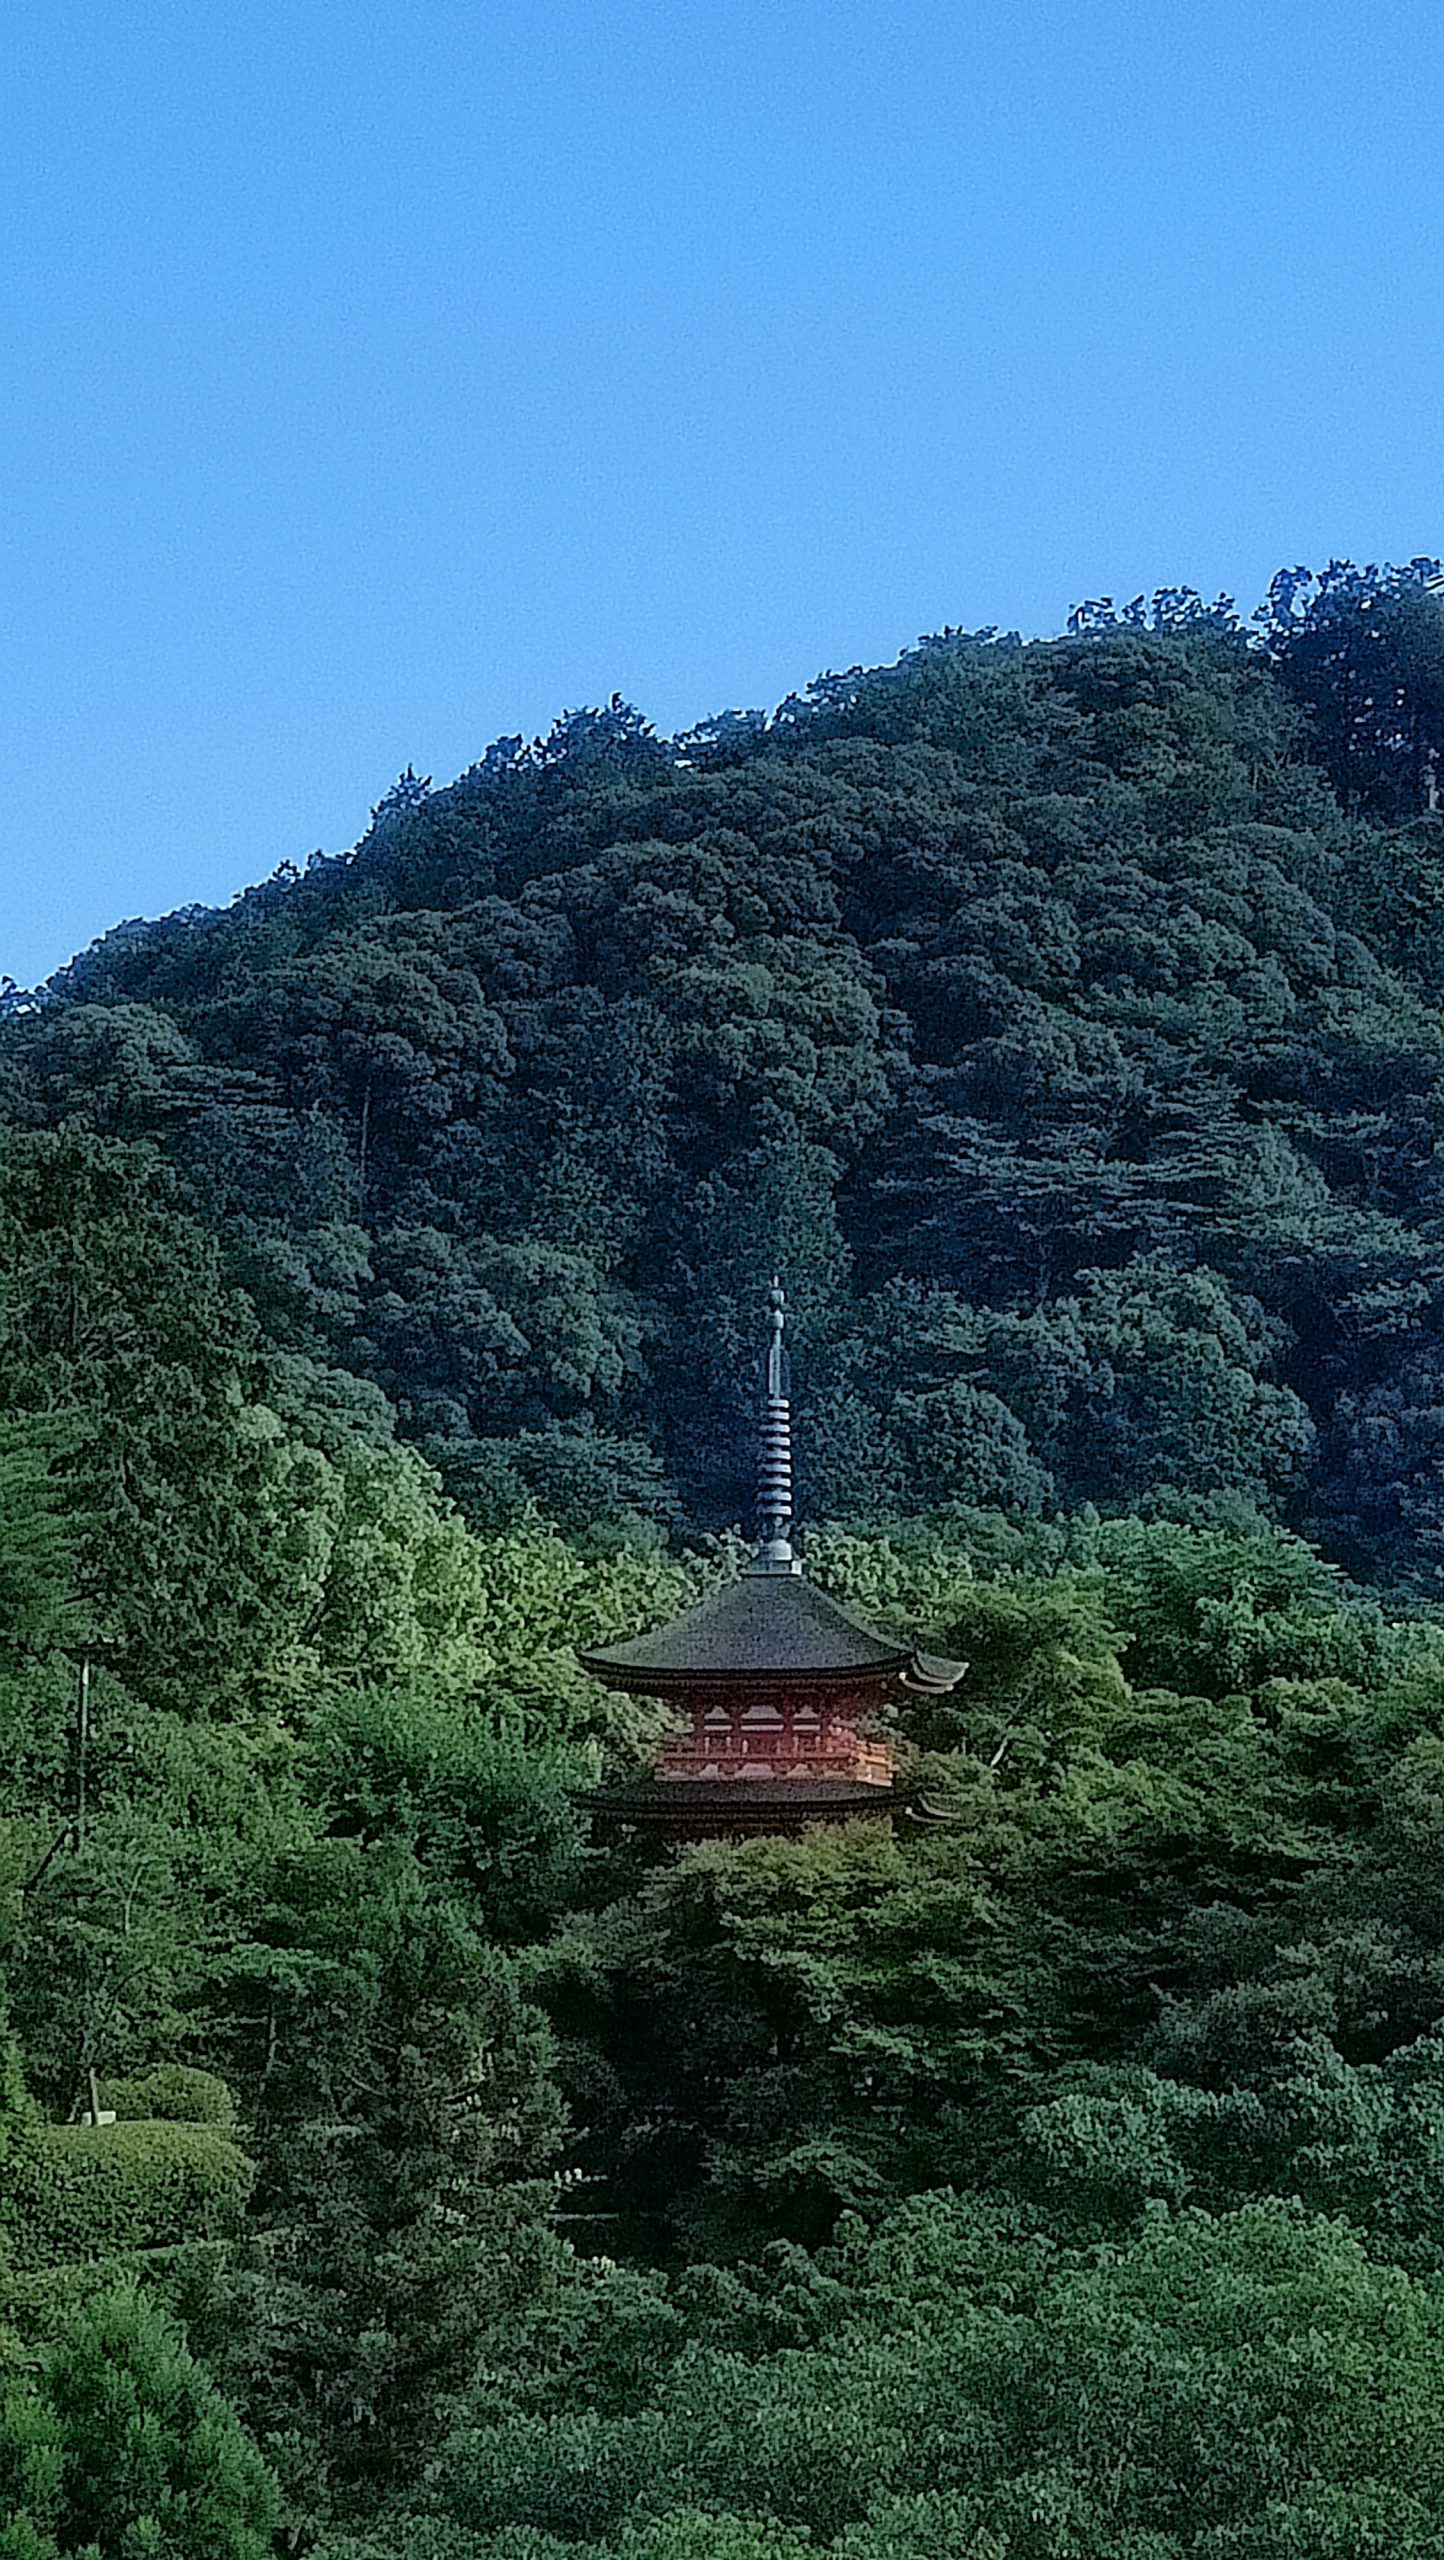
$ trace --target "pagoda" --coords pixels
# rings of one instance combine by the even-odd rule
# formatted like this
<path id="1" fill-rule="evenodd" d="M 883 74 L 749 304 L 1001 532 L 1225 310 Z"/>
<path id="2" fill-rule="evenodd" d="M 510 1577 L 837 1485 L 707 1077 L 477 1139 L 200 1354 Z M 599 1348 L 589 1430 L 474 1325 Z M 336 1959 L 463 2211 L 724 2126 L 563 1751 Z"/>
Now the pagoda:
<path id="1" fill-rule="evenodd" d="M 894 1751 L 859 1731 L 863 1722 L 902 1690 L 944 1695 L 961 1679 L 965 1665 L 925 1654 L 873 1628 L 806 1579 L 791 1546 L 793 1511 L 790 1410 L 783 1287 L 774 1281 L 762 1378 L 757 1539 L 740 1578 L 678 1618 L 649 1633 L 580 1654 L 582 1665 L 610 1688 L 665 1700 L 680 1718 L 650 1777 L 591 1795 L 591 1808 L 607 1818 L 676 1837 L 798 1831 L 808 1824 L 891 1814 L 897 1807 Z"/>

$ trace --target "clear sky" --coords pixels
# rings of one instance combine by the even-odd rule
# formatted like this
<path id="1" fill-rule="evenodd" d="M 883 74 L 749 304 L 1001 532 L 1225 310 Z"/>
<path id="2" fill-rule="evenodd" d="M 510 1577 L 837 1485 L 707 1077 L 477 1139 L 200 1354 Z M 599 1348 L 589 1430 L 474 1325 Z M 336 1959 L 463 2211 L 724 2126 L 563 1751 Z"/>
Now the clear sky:
<path id="1" fill-rule="evenodd" d="M 945 622 L 1052 631 L 1081 596 L 1187 582 L 1253 604 L 1280 563 L 1444 550 L 1444 6 L 1422 0 L 669 0 L 10 0 L 0 29 L 4 789 L 0 804 L 0 968 L 31 984 L 117 918 L 226 897 L 282 860 L 350 843 L 401 766 L 449 778 L 499 733 L 544 729 L 556 711 L 621 690 L 666 730 L 721 707 L 769 703 L 822 668 L 883 659 Z"/>

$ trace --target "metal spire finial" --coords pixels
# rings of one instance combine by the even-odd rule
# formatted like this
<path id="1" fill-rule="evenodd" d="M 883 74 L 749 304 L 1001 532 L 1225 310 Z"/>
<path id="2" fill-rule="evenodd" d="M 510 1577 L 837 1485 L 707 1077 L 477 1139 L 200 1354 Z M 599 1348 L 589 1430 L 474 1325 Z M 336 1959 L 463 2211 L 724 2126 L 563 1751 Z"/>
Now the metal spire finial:
<path id="1" fill-rule="evenodd" d="M 788 1361 L 784 1346 L 785 1294 L 780 1279 L 774 1278 L 769 1294 L 769 1338 L 763 1366 L 757 1514 L 757 1548 L 747 1570 L 753 1574 L 801 1573 L 789 1540 L 793 1514 Z"/>

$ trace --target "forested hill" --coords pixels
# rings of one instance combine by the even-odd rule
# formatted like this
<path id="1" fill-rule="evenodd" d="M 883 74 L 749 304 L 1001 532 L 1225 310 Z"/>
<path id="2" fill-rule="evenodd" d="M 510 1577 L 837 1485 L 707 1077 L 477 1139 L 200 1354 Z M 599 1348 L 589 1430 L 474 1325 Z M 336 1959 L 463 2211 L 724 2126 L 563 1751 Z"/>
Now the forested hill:
<path id="1" fill-rule="evenodd" d="M 1442 1100 L 1444 613 L 1425 564 L 1280 581 L 1255 636 L 1189 596 L 1087 610 L 1057 643 L 958 634 L 669 744 L 620 703 L 495 750 L 449 790 L 399 786 L 354 855 L 274 879 L 229 909 L 118 931 L 0 1027 L 0 2560 L 1270 2560 L 1439 2560 L 1444 2548 L 1444 1288 L 1435 1167 Z M 898 1698 L 896 1819 L 665 1850 L 584 1820 L 582 1791 L 646 1761 L 667 1711 L 589 1681 L 579 1651 L 677 1612 L 737 1562 L 635 1528 L 735 1520 L 763 1287 L 780 1263 L 797 1306 L 810 1573 L 877 1623 L 970 1665 L 956 1693 Z"/>
<path id="2" fill-rule="evenodd" d="M 1444 611 L 1425 563 L 1279 580 L 1260 633 L 1177 592 L 1123 612 L 1087 607 L 1062 641 L 945 633 L 886 668 L 823 679 L 770 715 L 734 713 L 669 742 L 622 702 L 562 719 L 545 741 L 503 740 L 447 789 L 402 779 L 353 854 L 284 870 L 229 908 L 119 928 L 10 1018 L 0 1059 L 0 1106 L 20 1127 L 66 1124 L 160 1148 L 279 1343 L 379 1384 L 474 1520 L 504 1522 L 531 1497 L 566 1524 L 622 1512 L 716 1526 L 739 1516 L 759 1284 L 779 1265 L 794 1298 L 808 1512 L 841 1521 L 950 1504 L 1271 1513 L 1307 1530 L 1356 1570 L 1433 1579 L 1444 1562 L 1444 1288 L 1437 1171 L 1444 1069 L 1443 817 L 1431 812 L 1444 717 Z"/>

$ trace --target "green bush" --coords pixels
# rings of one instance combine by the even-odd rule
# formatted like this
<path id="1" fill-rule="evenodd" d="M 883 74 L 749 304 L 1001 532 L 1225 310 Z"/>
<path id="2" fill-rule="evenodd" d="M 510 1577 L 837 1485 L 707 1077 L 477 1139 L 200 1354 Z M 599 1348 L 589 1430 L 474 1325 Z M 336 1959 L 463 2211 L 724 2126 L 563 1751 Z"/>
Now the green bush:
<path id="1" fill-rule="evenodd" d="M 145 2121 L 103 2126 L 31 2125 L 13 2141 L 0 2184 L 0 2225 L 19 2269 L 218 2236 L 233 2225 L 250 2189 L 252 2165 L 233 2143 L 212 2127 L 163 2121 Z"/>
<path id="2" fill-rule="evenodd" d="M 160 2120 L 210 2126 L 230 2134 L 236 2128 L 235 2102 L 225 2081 L 212 2072 L 177 2064 L 165 2064 L 133 2076 L 101 2084 L 101 2104 L 126 2122 Z"/>

